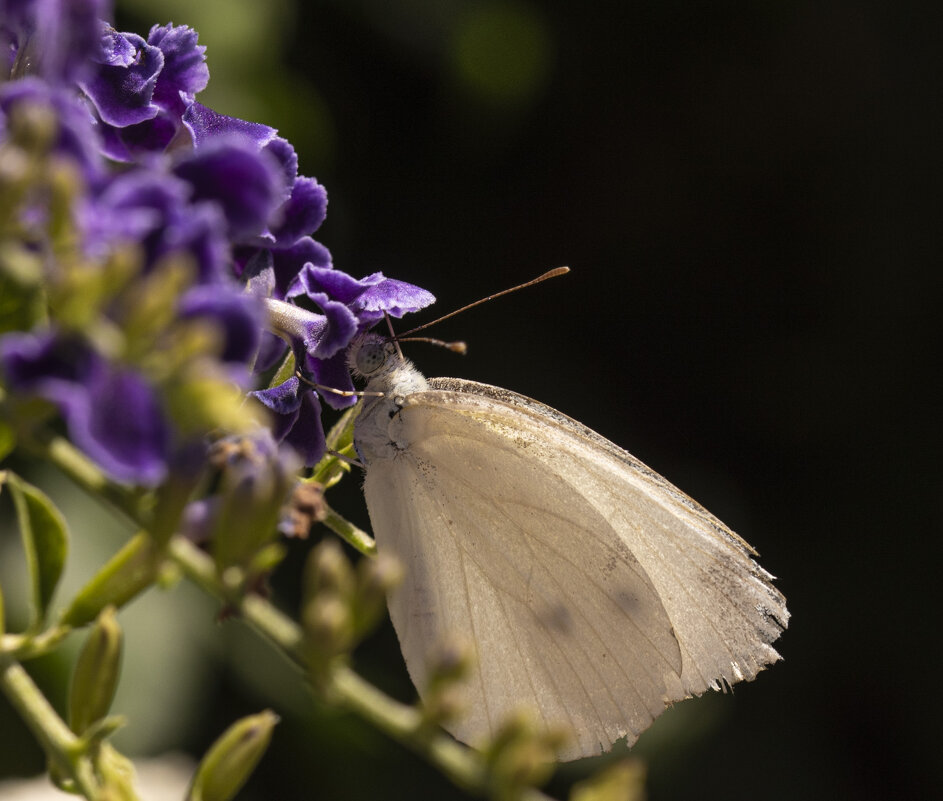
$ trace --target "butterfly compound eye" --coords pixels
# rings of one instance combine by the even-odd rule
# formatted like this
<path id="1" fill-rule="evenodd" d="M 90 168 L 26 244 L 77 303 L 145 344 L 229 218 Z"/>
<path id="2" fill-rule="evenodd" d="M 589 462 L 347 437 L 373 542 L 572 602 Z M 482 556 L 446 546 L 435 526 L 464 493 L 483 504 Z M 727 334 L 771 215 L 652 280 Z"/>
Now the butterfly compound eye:
<path id="1" fill-rule="evenodd" d="M 356 367 L 365 376 L 371 375 L 382 367 L 386 360 L 387 356 L 386 350 L 382 343 L 365 343 L 356 354 Z"/>

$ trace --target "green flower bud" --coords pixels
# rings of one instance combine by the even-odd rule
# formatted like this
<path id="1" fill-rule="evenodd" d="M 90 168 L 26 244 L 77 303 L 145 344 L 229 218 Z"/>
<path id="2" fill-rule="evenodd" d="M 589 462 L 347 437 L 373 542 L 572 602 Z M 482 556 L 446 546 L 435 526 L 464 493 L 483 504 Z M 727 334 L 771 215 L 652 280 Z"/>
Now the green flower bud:
<path id="1" fill-rule="evenodd" d="M 547 781 L 554 770 L 556 753 L 560 740 L 560 732 L 542 730 L 526 710 L 521 710 L 508 717 L 499 729 L 485 753 L 486 760 L 489 766 L 495 796 L 500 799 L 517 799 L 524 788 L 538 786 Z"/>
<path id="2" fill-rule="evenodd" d="M 430 689 L 440 686 L 448 686 L 465 678 L 470 672 L 474 659 L 474 653 L 471 644 L 466 640 L 452 637 L 444 639 L 437 643 L 430 654 L 428 662 L 428 681 Z"/>
<path id="3" fill-rule="evenodd" d="M 72 678 L 69 700 L 69 720 L 71 729 L 78 734 L 82 734 L 95 722 L 105 717 L 110 707 L 119 680 L 122 648 L 122 633 L 116 618 L 116 611 L 112 605 L 102 611 L 86 639 L 85 645 L 79 655 Z"/>
<path id="4" fill-rule="evenodd" d="M 434 692 L 428 692 L 422 706 L 422 715 L 423 723 L 428 726 L 446 726 L 450 723 L 457 721 L 467 710 L 467 706 L 459 689 L 454 686 L 438 687 Z"/>
<path id="5" fill-rule="evenodd" d="M 233 724 L 212 746 L 203 759 L 194 778 L 187 801 L 230 801 L 245 783 L 264 754 L 270 742 L 273 730 L 279 719 L 270 709 L 255 715 L 246 717 Z"/>
<path id="6" fill-rule="evenodd" d="M 573 786 L 569 801 L 644 801 L 646 795 L 645 791 L 646 767 L 639 759 L 625 759 L 609 767 L 586 780 Z"/>
<path id="7" fill-rule="evenodd" d="M 358 566 L 357 585 L 357 602 L 358 622 L 366 629 L 371 628 L 385 609 L 388 593 L 402 582 L 404 574 L 403 568 L 396 558 L 385 554 L 381 554 L 371 559 L 363 559 Z"/>
<path id="8" fill-rule="evenodd" d="M 352 568 L 339 543 L 334 538 L 327 538 L 321 542 L 311 551 L 306 564 L 304 582 L 305 606 L 309 600 L 325 593 L 332 593 L 346 600 L 352 596 L 354 589 L 354 578 Z"/>
<path id="9" fill-rule="evenodd" d="M 353 645 L 353 629 L 349 605 L 334 593 L 323 593 L 310 600 L 302 610 L 302 624 L 307 642 L 316 656 L 329 658 L 344 652 Z"/>

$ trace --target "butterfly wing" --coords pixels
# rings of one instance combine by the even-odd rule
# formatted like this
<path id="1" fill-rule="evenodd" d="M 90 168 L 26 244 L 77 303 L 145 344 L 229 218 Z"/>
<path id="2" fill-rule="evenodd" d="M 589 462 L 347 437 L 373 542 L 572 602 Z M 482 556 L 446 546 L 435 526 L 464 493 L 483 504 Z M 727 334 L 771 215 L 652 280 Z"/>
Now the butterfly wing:
<path id="1" fill-rule="evenodd" d="M 789 618 L 782 595 L 770 585 L 771 577 L 752 560 L 750 547 L 705 510 L 629 454 L 562 414 L 507 390 L 452 379 L 432 379 L 432 391 L 410 394 L 390 424 L 390 439 L 401 448 L 394 457 L 371 462 L 364 487 L 378 548 L 394 554 L 408 567 L 405 583 L 390 596 L 390 611 L 411 676 L 422 695 L 426 682 L 426 659 L 434 643 L 457 634 L 475 645 L 478 666 L 463 688 L 467 713 L 449 730 L 461 740 L 472 743 L 490 734 L 515 707 L 533 707 L 548 725 L 562 725 L 574 734 L 565 759 L 597 754 L 625 735 L 631 743 L 672 701 L 753 676 L 779 657 L 770 645 Z"/>

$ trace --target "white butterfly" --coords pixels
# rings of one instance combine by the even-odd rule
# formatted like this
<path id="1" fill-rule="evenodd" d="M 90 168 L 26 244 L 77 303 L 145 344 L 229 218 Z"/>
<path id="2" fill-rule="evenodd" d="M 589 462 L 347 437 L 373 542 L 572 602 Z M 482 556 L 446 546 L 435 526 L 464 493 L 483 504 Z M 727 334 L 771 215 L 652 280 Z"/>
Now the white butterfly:
<path id="1" fill-rule="evenodd" d="M 389 597 L 390 614 L 411 676 L 421 696 L 425 693 L 428 654 L 436 643 L 457 633 L 475 645 L 478 666 L 462 688 L 465 713 L 449 730 L 460 741 L 476 743 L 490 736 L 511 710 L 531 705 L 547 725 L 563 726 L 573 734 L 562 760 L 603 753 L 624 736 L 630 745 L 671 702 L 752 678 L 780 657 L 770 645 L 787 625 L 789 614 L 771 576 L 753 560 L 754 550 L 710 513 L 627 452 L 568 417 L 533 400 L 493 386 L 449 378 L 427 380 L 384 339 L 370 334 L 352 348 L 351 365 L 369 379 L 368 392 L 383 392 L 382 398 L 367 398 L 355 426 L 355 446 L 366 468 L 364 490 L 378 550 L 396 555 L 407 571 L 404 583 Z"/>

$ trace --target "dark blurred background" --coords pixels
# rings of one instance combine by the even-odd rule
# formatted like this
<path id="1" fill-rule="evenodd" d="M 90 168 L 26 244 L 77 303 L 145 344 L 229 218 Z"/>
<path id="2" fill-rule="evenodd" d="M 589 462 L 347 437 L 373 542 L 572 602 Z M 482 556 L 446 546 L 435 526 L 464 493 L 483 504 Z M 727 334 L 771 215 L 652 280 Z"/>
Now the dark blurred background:
<path id="1" fill-rule="evenodd" d="M 318 234 L 340 268 L 359 276 L 377 270 L 433 290 L 438 314 L 566 263 L 572 274 L 448 321 L 433 334 L 470 343 L 466 358 L 416 345 L 410 354 L 427 375 L 455 375 L 511 388 L 566 412 L 628 449 L 698 499 L 756 546 L 789 600 L 793 623 L 779 643 L 785 661 L 731 694 L 686 702 L 665 714 L 632 750 L 648 763 L 650 799 L 939 798 L 940 703 L 934 675 L 941 651 L 934 629 L 941 528 L 941 441 L 938 343 L 943 286 L 939 230 L 941 11 L 934 5 L 879 1 L 663 0 L 571 3 L 518 0 L 278 0 L 268 3 L 125 0 L 119 4 L 119 28 L 145 33 L 154 22 L 190 23 L 207 46 L 212 83 L 201 100 L 218 111 L 271 124 L 296 145 L 303 172 L 321 179 L 331 194 L 328 219 Z M 460 798 L 446 782 L 388 739 L 285 688 L 294 680 L 283 665 L 231 624 L 204 637 L 184 732 L 137 745 L 144 752 L 181 743 L 199 753 L 234 717 L 271 705 L 284 717 L 247 799 Z M 358 653 L 358 668 L 405 700 L 412 694 L 391 629 L 385 627 Z M 180 698 L 168 675 L 148 678 L 145 660 L 134 696 Z M 336 508 L 367 524 L 356 480 L 333 497 Z M 307 546 L 299 545 L 279 581 L 280 598 L 291 604 L 293 576 Z M 550 789 L 560 794 L 599 762 L 564 768 Z M 212 616 L 213 608 L 195 599 L 175 620 Z M 167 651 L 186 650 L 170 624 Z"/>

